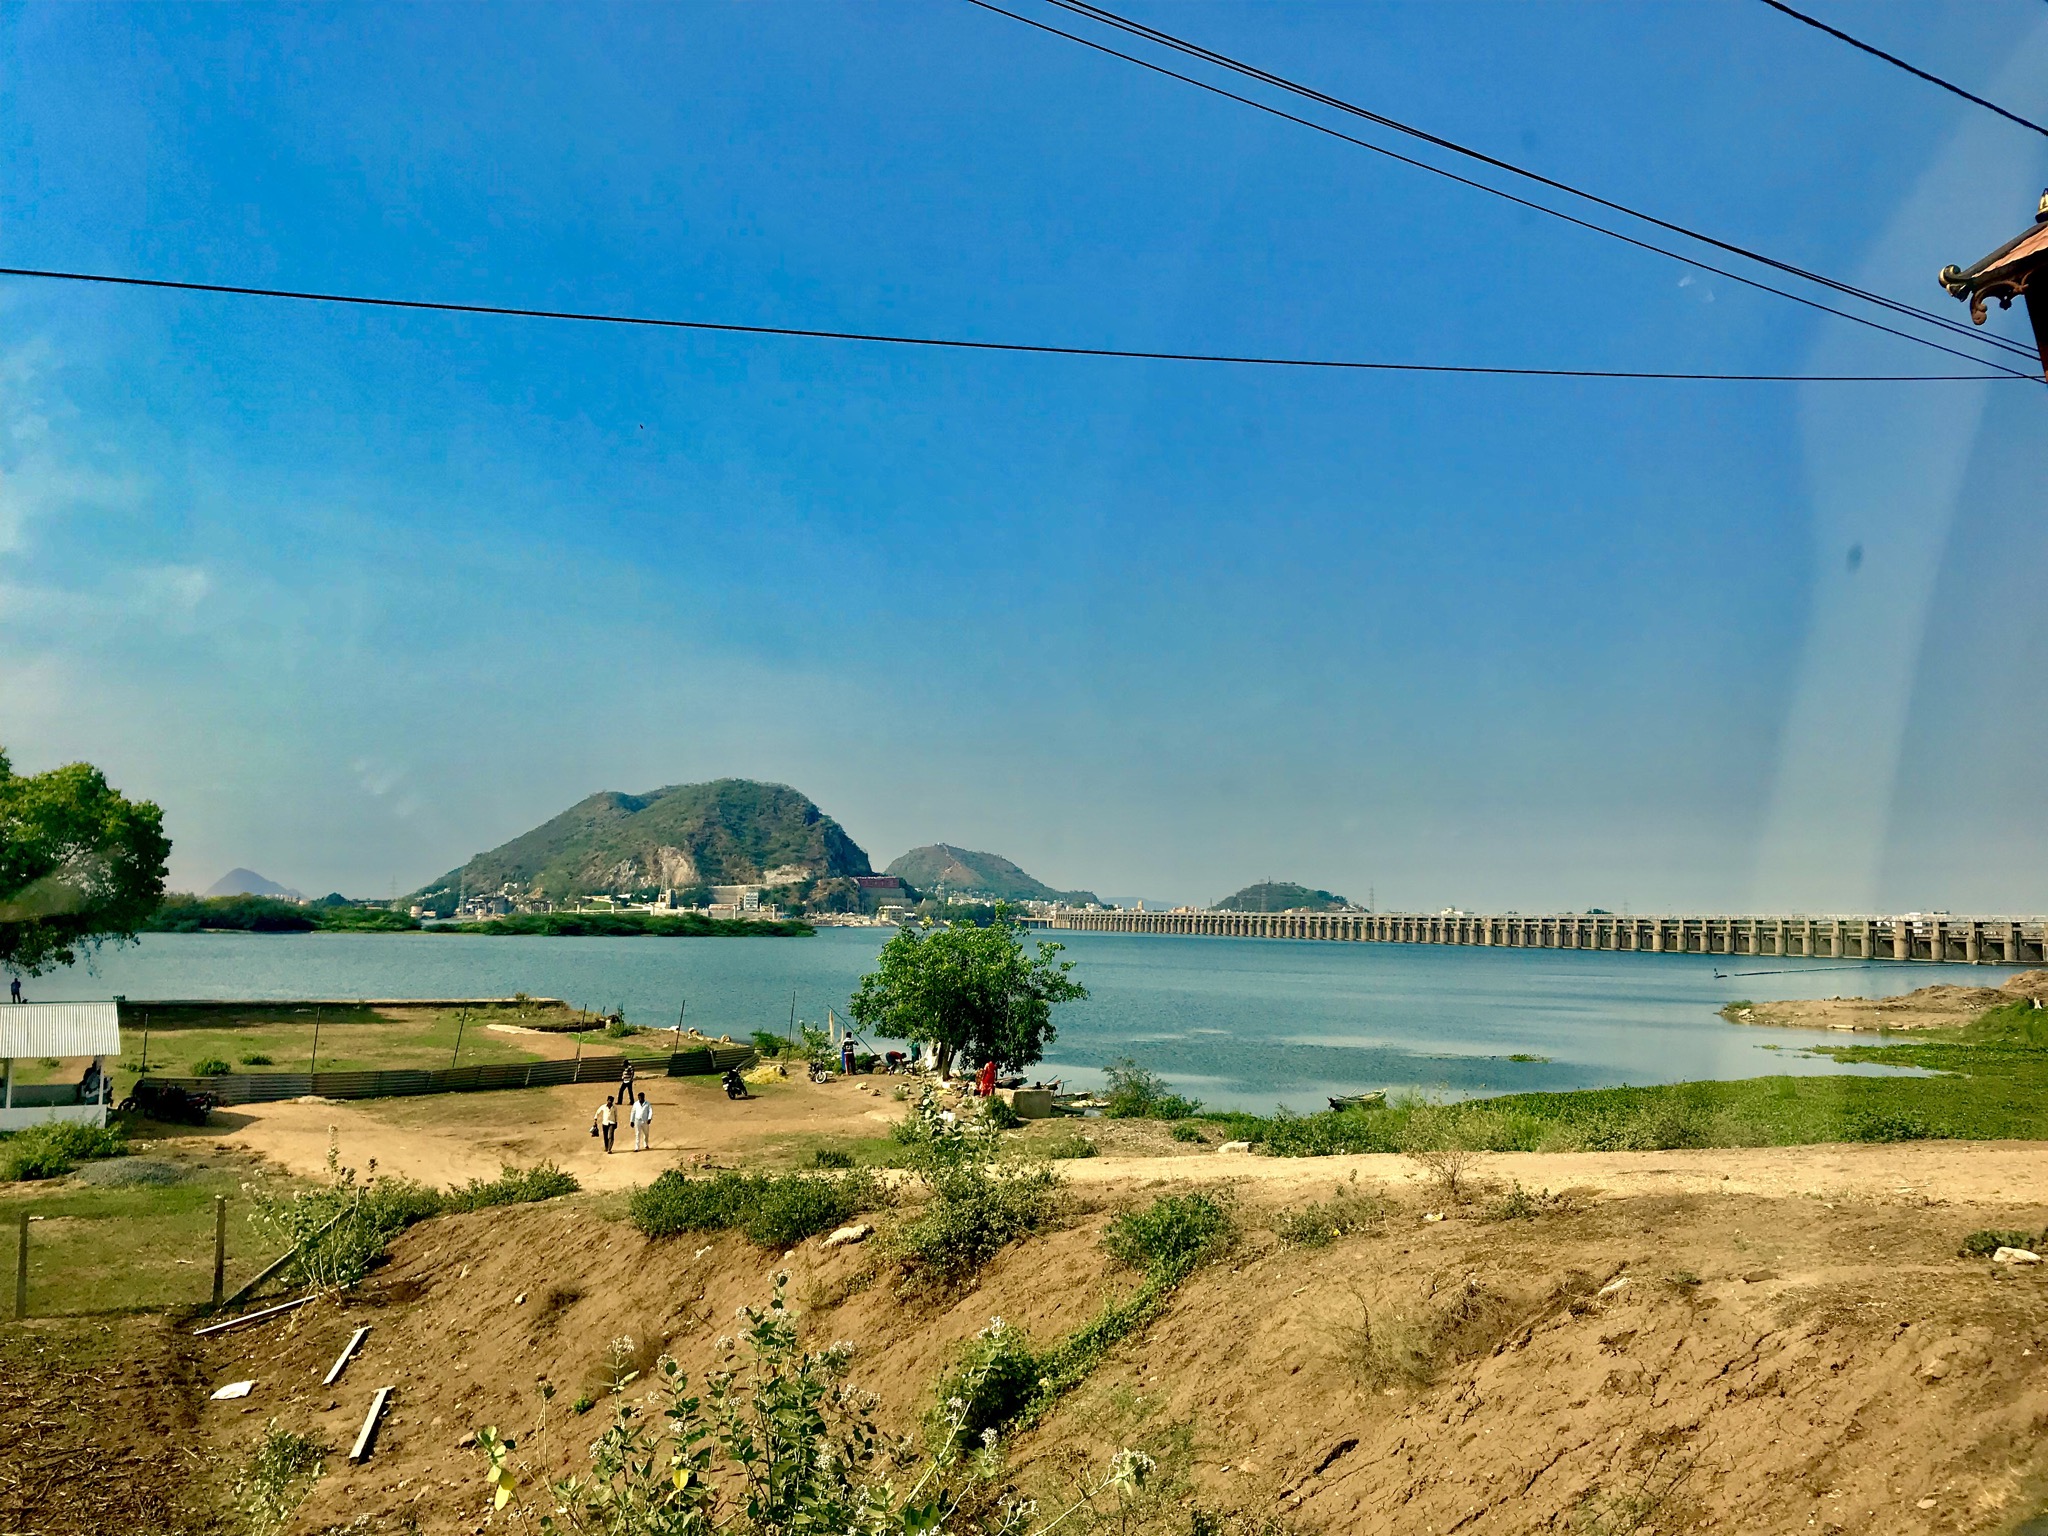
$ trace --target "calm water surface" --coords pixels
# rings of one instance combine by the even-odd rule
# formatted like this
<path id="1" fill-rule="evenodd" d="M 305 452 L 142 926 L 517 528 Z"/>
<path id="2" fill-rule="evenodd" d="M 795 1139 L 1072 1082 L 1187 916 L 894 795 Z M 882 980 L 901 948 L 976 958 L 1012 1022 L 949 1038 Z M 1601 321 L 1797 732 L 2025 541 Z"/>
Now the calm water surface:
<path id="1" fill-rule="evenodd" d="M 2002 968 L 1499 949 L 1087 933 L 1057 934 L 1092 997 L 1056 1012 L 1060 1036 L 1037 1073 L 1095 1085 L 1105 1064 L 1124 1053 L 1140 1058 L 1184 1091 L 1220 1107 L 1318 1109 L 1326 1095 L 1389 1087 L 1462 1095 L 1717 1078 L 1866 1071 L 1805 1053 L 1843 1035 L 1727 1025 L 1715 1013 L 1728 1000 L 1895 994 L 1935 982 L 1996 986 Z M 713 1035 L 785 1028 L 790 1016 L 822 1023 L 828 1004 L 844 1018 L 847 998 L 892 929 L 827 929 L 808 939 L 568 939 L 406 935 L 157 935 L 29 987 L 32 999 L 498 996 L 523 991 L 595 1008 L 622 1006 L 633 1023 L 672 1026 L 685 999 L 688 1023 Z M 1538 1064 L 1508 1061 L 1515 1053 L 1548 1057 Z"/>

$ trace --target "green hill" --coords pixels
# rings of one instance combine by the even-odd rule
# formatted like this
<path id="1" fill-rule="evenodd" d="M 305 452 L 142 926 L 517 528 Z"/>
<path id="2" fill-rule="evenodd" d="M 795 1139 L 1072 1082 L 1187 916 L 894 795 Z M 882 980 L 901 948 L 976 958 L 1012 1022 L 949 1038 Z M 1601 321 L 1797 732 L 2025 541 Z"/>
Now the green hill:
<path id="1" fill-rule="evenodd" d="M 1345 898 L 1325 890 L 1313 889 L 1289 882 L 1261 882 L 1246 887 L 1217 904 L 1215 910 L 1246 912 L 1274 912 L 1295 910 L 1330 911 L 1350 908 L 1352 904 Z"/>
<path id="2" fill-rule="evenodd" d="M 611 791 L 592 795 L 551 820 L 453 870 L 415 894 L 412 899 L 437 910 L 452 908 L 459 894 L 495 894 L 506 888 L 558 900 L 585 894 L 669 888 L 683 890 L 726 884 L 796 885 L 819 879 L 872 873 L 866 853 L 807 797 L 790 787 L 742 779 L 723 779 L 703 784 L 671 786 L 635 796 Z"/>
<path id="3" fill-rule="evenodd" d="M 911 850 L 891 863 L 884 872 L 897 877 L 920 892 L 935 894 L 942 890 L 949 897 L 978 897 L 1008 901 L 1060 901 L 1075 905 L 1099 903 L 1099 898 L 1089 891 L 1060 891 L 1046 885 L 1003 856 L 937 844 Z"/>

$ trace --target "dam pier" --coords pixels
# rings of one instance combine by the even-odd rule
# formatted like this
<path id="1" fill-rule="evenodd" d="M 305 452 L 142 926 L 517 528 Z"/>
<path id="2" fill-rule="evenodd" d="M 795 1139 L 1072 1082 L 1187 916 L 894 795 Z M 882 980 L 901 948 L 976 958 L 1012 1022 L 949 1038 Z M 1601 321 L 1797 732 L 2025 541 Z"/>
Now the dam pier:
<path id="1" fill-rule="evenodd" d="M 1353 911 L 1240 912 L 1223 910 L 1061 909 L 1045 912 L 1032 926 L 1079 931 L 1387 943 L 1877 961 L 1934 962 L 2019 966 L 2048 964 L 2048 920 L 1915 914 L 1843 917 L 1768 916 L 1474 915 L 1403 915 Z"/>

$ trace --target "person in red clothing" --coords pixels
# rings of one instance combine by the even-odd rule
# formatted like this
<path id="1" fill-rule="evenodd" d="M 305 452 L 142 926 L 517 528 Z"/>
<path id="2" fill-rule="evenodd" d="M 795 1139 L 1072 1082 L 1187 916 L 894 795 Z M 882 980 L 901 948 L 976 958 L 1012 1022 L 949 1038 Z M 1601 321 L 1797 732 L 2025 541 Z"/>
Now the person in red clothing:
<path id="1" fill-rule="evenodd" d="M 983 1064 L 978 1075 L 976 1089 L 977 1095 L 985 1098 L 993 1095 L 997 1066 L 992 1059 Z"/>

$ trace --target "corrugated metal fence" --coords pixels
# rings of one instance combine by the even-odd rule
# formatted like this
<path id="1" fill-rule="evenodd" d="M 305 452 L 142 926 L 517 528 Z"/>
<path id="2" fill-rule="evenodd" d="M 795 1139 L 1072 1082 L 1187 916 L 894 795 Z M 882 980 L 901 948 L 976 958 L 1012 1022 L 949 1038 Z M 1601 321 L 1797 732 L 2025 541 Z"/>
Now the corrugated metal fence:
<path id="1" fill-rule="evenodd" d="M 629 1057 L 621 1054 L 519 1063 L 501 1063 L 444 1069 L 319 1072 L 236 1073 L 206 1077 L 150 1076 L 153 1082 L 213 1095 L 223 1105 L 269 1102 L 312 1096 L 339 1100 L 563 1085 L 574 1083 L 616 1083 Z M 715 1074 L 750 1062 L 756 1054 L 748 1045 L 719 1045 L 686 1050 L 663 1056 L 631 1057 L 636 1074 L 659 1070 L 671 1077 Z"/>

